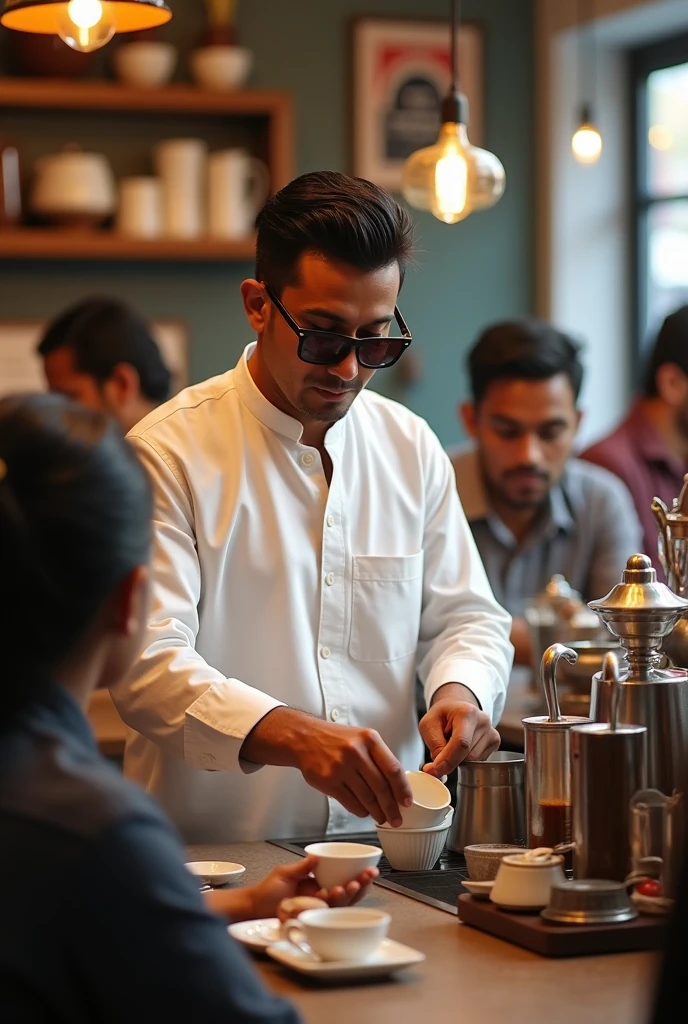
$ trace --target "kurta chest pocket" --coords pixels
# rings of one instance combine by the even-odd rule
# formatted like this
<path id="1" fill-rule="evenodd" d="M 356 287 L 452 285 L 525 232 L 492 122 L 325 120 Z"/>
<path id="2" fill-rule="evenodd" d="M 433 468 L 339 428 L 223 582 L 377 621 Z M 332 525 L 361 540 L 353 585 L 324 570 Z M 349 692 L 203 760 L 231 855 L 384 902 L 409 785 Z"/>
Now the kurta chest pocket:
<path id="1" fill-rule="evenodd" d="M 423 551 L 407 556 L 354 556 L 351 625 L 349 652 L 351 657 L 359 661 L 393 661 L 409 656 L 416 651 L 419 630 L 423 588 Z"/>

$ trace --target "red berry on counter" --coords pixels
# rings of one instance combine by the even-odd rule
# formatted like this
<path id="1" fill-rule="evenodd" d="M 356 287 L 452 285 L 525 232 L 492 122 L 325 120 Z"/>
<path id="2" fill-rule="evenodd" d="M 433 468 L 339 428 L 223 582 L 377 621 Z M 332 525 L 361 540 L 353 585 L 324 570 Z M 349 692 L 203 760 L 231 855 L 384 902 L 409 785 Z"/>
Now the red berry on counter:
<path id="1" fill-rule="evenodd" d="M 635 890 L 639 895 L 654 898 L 661 897 L 662 893 L 661 884 L 655 880 L 647 880 L 637 885 Z"/>

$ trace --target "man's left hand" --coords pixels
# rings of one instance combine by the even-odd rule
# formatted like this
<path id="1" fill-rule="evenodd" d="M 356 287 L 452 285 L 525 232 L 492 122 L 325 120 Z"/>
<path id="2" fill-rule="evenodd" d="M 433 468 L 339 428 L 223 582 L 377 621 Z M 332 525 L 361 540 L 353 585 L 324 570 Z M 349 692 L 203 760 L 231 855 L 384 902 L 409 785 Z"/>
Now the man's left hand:
<path id="1" fill-rule="evenodd" d="M 424 771 L 436 777 L 447 776 L 463 760 L 484 760 L 500 746 L 500 736 L 491 724 L 490 717 L 480 709 L 472 692 L 462 685 L 450 683 L 442 687 L 436 692 L 429 710 L 420 722 L 420 733 L 432 757 L 432 762 L 423 767 Z"/>

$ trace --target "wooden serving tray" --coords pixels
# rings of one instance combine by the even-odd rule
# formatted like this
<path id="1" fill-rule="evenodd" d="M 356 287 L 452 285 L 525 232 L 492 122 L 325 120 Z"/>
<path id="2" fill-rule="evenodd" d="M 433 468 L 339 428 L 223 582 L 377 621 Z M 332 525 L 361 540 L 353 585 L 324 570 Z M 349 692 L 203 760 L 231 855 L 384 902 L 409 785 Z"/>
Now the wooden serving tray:
<path id="1" fill-rule="evenodd" d="M 502 939 L 524 947 L 545 957 L 562 957 L 659 949 L 663 943 L 667 921 L 664 917 L 644 915 L 620 924 L 598 925 L 566 925 L 547 921 L 538 914 L 505 912 L 489 901 L 476 899 L 467 893 L 458 896 L 458 916 L 461 921 Z"/>

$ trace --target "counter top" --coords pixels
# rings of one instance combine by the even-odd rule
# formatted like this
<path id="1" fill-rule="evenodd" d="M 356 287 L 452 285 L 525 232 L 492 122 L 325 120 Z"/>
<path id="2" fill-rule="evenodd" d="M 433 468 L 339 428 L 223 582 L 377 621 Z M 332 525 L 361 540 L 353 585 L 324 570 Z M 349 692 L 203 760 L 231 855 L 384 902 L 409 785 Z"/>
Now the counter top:
<path id="1" fill-rule="evenodd" d="M 603 956 L 554 960 L 541 957 L 461 924 L 454 916 L 375 885 L 365 904 L 388 911 L 392 916 L 390 937 L 425 952 L 427 961 L 386 981 L 350 986 L 323 986 L 309 981 L 264 958 L 254 960 L 268 987 L 292 1001 L 299 1009 L 306 1024 L 390 1024 L 418 1024 L 460 1020 L 464 1024 L 606 1024 L 646 1024 L 657 957 L 650 953 L 614 954 Z M 248 868 L 242 880 L 252 884 L 278 864 L 296 859 L 294 855 L 267 843 L 193 846 L 188 849 L 190 859 L 239 861 Z"/>

